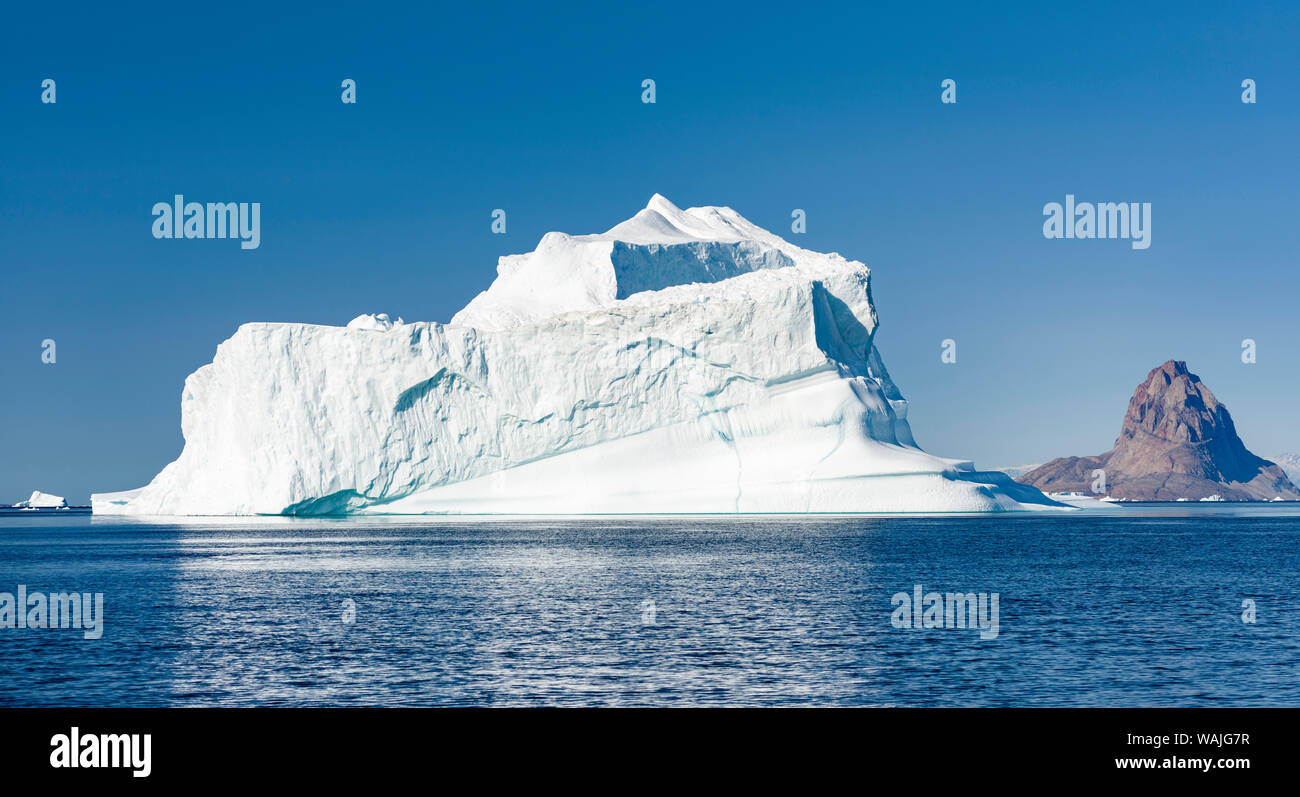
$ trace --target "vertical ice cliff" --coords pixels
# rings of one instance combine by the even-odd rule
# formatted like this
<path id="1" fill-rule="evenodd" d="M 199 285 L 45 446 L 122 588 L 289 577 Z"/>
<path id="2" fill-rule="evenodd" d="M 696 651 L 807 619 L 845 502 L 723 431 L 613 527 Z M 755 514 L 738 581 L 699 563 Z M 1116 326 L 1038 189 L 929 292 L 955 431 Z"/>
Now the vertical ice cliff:
<path id="1" fill-rule="evenodd" d="M 907 405 L 872 343 L 877 323 L 865 264 L 798 248 L 723 207 L 679 208 L 656 194 L 644 210 L 601 235 L 548 233 L 533 252 L 501 258 L 496 281 L 446 324 L 390 322 L 387 317 L 361 317 L 344 328 L 298 324 L 246 324 L 219 347 L 213 361 L 187 378 L 182 399 L 183 453 L 143 489 L 92 496 L 95 512 L 146 514 L 525 513 L 824 513 L 1007 510 L 1061 506 L 1000 474 L 975 472 L 969 463 L 935 457 L 916 447 L 906 416 Z"/>

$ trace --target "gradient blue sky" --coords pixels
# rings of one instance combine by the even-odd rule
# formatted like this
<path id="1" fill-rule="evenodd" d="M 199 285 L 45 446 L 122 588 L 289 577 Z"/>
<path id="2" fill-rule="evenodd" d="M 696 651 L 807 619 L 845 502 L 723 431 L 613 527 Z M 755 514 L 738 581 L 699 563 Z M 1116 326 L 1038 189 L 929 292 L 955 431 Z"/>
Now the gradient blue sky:
<path id="1" fill-rule="evenodd" d="M 918 442 L 933 452 L 1001 466 L 1104 451 L 1113 443 L 1132 387 L 1165 358 L 1185 359 L 1229 407 L 1248 446 L 1258 453 L 1298 451 L 1300 176 L 1300 12 L 1295 4 L 1095 4 L 681 5 L 631 5 L 462 4 L 456 7 L 307 6 L 295 13 L 259 4 L 7 9 L 0 43 L 0 503 L 42 488 L 83 504 L 91 492 L 139 487 L 179 453 L 181 383 L 244 321 L 343 323 L 365 311 L 443 322 L 493 279 L 498 255 L 531 250 L 546 231 L 599 232 L 636 212 L 656 190 L 680 205 L 723 204 L 786 236 L 792 207 L 808 211 L 808 232 L 793 241 L 871 264 L 884 360 L 908 399 Z M 262 202 L 262 248 L 243 252 L 235 241 L 155 241 L 150 207 L 178 192 L 193 200 Z M 1082 200 L 1152 202 L 1153 246 L 1140 252 L 1121 241 L 1050 241 L 1042 238 L 1042 206 L 1072 192 Z M 358 104 L 342 105 L 339 84 L 346 76 L 358 81 Z M 508 235 L 490 234 L 490 211 L 508 210 Z M 957 80 L 958 104 L 940 104 L 940 81 Z M 1240 103 L 1242 78 L 1258 81 L 1258 104 Z M 40 104 L 40 82 L 57 79 L 57 105 Z M 942 339 L 958 341 L 958 363 L 940 363 Z M 57 340 L 58 364 L 42 365 L 40 342 Z M 658 103 L 641 104 L 641 80 L 657 80 Z M 1245 337 L 1258 341 L 1258 363 L 1240 363 Z"/>

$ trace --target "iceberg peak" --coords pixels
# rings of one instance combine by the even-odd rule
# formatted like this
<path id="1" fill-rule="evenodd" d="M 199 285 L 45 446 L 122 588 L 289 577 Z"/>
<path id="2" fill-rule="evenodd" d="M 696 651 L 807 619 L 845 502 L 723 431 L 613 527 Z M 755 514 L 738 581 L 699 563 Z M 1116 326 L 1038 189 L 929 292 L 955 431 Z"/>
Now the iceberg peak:
<path id="1" fill-rule="evenodd" d="M 644 208 L 633 216 L 602 234 L 580 236 L 587 240 L 608 240 L 636 244 L 669 244 L 702 241 L 736 242 L 742 240 L 780 240 L 750 222 L 730 208 L 713 206 L 697 207 L 682 210 L 661 194 L 655 193 Z"/>
<path id="2" fill-rule="evenodd" d="M 679 213 L 682 211 L 663 195 L 656 192 L 651 197 L 647 203 L 646 209 L 658 211 L 662 213 Z"/>
<path id="3" fill-rule="evenodd" d="M 681 209 L 657 192 L 642 210 L 603 233 L 580 235 L 548 232 L 532 252 L 500 257 L 497 280 L 451 319 L 452 325 L 499 329 L 537 322 L 563 312 L 588 311 L 607 307 L 640 293 L 687 285 L 713 284 L 756 271 L 792 268 L 810 276 L 847 269 L 867 273 L 866 265 L 837 255 L 803 249 L 754 224 L 727 206 L 706 206 Z"/>

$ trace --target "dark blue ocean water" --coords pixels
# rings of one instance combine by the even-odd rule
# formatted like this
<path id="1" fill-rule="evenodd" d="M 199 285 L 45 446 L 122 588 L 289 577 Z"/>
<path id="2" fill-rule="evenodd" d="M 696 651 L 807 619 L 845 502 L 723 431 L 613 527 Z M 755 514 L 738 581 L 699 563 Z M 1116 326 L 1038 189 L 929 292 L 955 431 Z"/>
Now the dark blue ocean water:
<path id="1" fill-rule="evenodd" d="M 1153 706 L 1300 705 L 1300 519 L 1277 507 L 1147 507 L 1100 514 L 829 519 L 627 519 L 483 521 L 257 519 L 174 525 L 48 515 L 0 518 L 0 592 L 103 592 L 105 633 L 96 641 L 75 630 L 0 628 L 0 705 L 197 706 L 408 705 L 652 705 Z M 891 625 L 892 596 L 919 584 L 927 591 L 999 593 L 999 634 L 985 641 L 969 628 L 901 630 Z M 1257 602 L 1257 623 L 1241 621 L 1246 597 Z"/>

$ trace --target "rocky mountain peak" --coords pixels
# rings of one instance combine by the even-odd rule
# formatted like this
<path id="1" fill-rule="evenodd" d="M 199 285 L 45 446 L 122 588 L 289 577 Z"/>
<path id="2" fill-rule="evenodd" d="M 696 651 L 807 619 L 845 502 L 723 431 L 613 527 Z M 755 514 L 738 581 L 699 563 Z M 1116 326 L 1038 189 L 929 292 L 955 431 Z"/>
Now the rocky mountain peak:
<path id="1" fill-rule="evenodd" d="M 1190 372 L 1185 362 L 1171 359 L 1150 371 L 1131 398 L 1117 439 L 1111 451 L 1092 457 L 1067 457 L 1054 460 L 1022 476 L 1020 480 L 1046 491 L 1091 492 L 1095 471 L 1105 470 L 1108 494 L 1135 500 L 1196 499 L 1216 495 L 1235 500 L 1270 500 L 1276 497 L 1300 499 L 1300 493 L 1277 465 L 1252 454 L 1241 440 L 1226 406 L 1220 403 L 1198 376 Z"/>
<path id="2" fill-rule="evenodd" d="M 1132 396 L 1121 430 L 1120 440 L 1137 439 L 1144 435 L 1171 442 L 1194 443 L 1210 440 L 1223 435 L 1236 436 L 1229 414 L 1199 378 L 1188 370 L 1185 362 L 1170 360 L 1151 371 Z"/>

